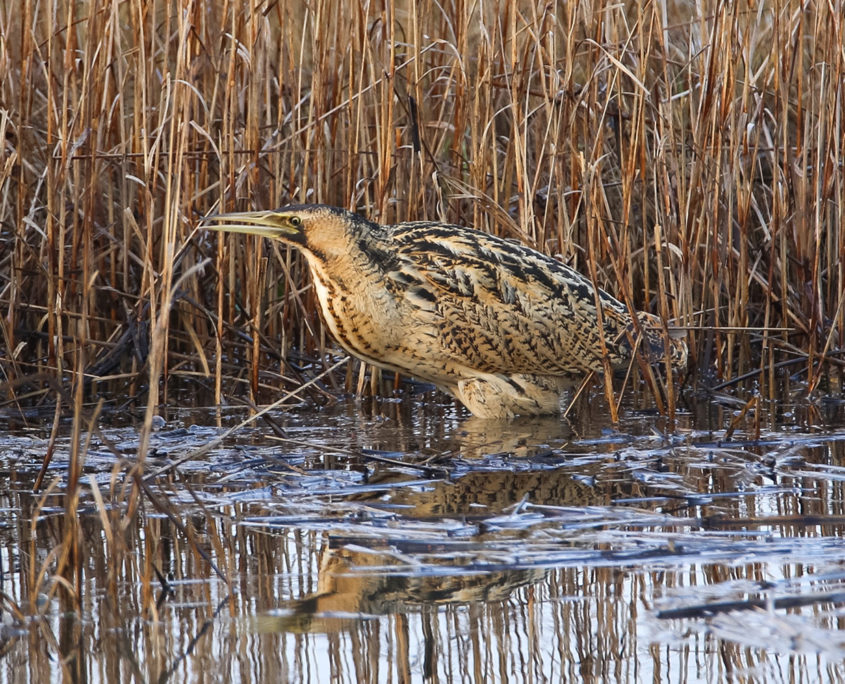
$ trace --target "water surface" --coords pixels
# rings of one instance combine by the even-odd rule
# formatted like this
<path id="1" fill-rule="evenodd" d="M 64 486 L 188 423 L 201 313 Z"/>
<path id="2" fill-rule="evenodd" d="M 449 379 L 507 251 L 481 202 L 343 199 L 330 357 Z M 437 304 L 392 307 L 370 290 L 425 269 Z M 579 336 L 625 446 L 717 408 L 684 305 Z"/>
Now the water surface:
<path id="1" fill-rule="evenodd" d="M 459 415 L 451 405 L 411 400 L 368 405 L 350 401 L 331 408 L 273 412 L 273 422 L 244 427 L 207 454 L 172 465 L 219 436 L 242 414 L 164 410 L 144 466 L 144 487 L 130 474 L 137 455 L 138 431 L 131 420 L 81 436 L 86 452 L 78 499 L 78 585 L 68 593 L 54 574 L 68 537 L 66 488 L 72 436 L 60 437 L 41 493 L 31 491 L 49 439 L 43 428 L 13 431 L 0 444 L 3 479 L 0 566 L 4 600 L 0 681 L 187 681 L 296 682 L 821 681 L 845 678 L 843 500 L 845 427 L 839 402 L 769 407 L 738 419 L 734 408 L 709 399 L 680 414 L 673 426 L 652 412 L 625 407 L 620 425 L 611 425 L 598 399 L 583 403 L 573 420 L 537 419 L 497 425 Z"/>

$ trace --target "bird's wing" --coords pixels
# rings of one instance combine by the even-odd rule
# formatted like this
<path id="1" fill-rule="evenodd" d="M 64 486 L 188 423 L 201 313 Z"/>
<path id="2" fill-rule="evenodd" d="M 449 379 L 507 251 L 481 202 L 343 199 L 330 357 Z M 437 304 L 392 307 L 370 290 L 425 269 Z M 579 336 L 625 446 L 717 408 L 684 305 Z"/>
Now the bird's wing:
<path id="1" fill-rule="evenodd" d="M 441 349 L 452 361 L 483 372 L 514 374 L 565 375 L 603 368 L 603 344 L 614 368 L 624 365 L 630 357 L 630 344 L 626 332 L 631 326 L 631 319 L 622 303 L 602 291 L 598 294 L 603 316 L 603 330 L 599 328 L 596 307 L 596 291 L 590 281 L 566 266 L 527 247 L 476 231 L 453 226 L 420 223 L 392 226 L 390 236 L 392 248 L 402 258 L 407 297 L 427 312 L 430 321 L 438 325 Z"/>

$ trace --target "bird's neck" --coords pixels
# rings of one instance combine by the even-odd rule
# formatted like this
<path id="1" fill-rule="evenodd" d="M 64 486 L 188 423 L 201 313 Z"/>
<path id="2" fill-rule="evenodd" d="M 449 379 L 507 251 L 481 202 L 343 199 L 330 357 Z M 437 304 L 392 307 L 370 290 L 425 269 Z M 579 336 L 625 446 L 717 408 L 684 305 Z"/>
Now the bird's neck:
<path id="1" fill-rule="evenodd" d="M 331 334 L 349 353 L 370 363 L 383 366 L 386 351 L 396 336 L 397 304 L 385 286 L 385 271 L 383 265 L 370 253 L 351 247 L 348 253 L 336 256 L 331 260 L 318 259 L 315 255 L 309 255 L 309 264 L 316 293 L 324 319 Z"/>

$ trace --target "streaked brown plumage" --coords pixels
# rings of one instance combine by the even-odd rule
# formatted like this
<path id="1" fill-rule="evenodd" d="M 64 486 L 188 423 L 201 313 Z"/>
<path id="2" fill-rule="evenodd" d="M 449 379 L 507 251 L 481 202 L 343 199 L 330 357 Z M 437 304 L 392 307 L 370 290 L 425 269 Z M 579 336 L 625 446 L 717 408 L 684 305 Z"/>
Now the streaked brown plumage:
<path id="1" fill-rule="evenodd" d="M 248 233 L 277 239 L 301 251 L 308 262 L 324 318 L 332 334 L 348 353 L 369 363 L 427 380 L 462 401 L 476 417 L 507 418 L 516 415 L 552 413 L 559 410 L 561 392 L 587 371 L 603 372 L 602 335 L 612 369 L 621 369 L 630 364 L 637 327 L 645 334 L 641 348 L 650 363 L 664 360 L 664 338 L 657 317 L 638 313 L 639 327 L 634 324 L 626 306 L 602 290 L 596 291 L 589 280 L 569 267 L 533 249 L 469 228 L 432 222 L 416 222 L 382 226 L 347 211 L 323 205 L 297 205 L 271 211 L 224 214 L 207 217 L 208 229 Z M 670 340 L 669 354 L 675 367 L 686 365 L 687 350 L 684 340 Z M 596 303 L 597 296 L 602 310 L 603 331 L 599 330 Z"/>

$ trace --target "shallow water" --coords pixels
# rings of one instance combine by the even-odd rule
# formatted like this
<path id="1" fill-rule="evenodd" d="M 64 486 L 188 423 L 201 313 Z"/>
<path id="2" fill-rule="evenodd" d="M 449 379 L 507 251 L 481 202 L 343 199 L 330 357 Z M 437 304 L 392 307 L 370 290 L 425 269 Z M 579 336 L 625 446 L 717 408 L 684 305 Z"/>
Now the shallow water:
<path id="1" fill-rule="evenodd" d="M 843 502 L 845 419 L 840 402 L 761 408 L 739 420 L 733 406 L 702 400 L 672 426 L 652 413 L 625 407 L 621 424 L 613 428 L 597 400 L 583 403 L 573 421 L 552 419 L 496 424 L 459 417 L 452 406 L 409 401 L 368 407 L 351 401 L 333 409 L 273 413 L 279 436 L 264 424 L 243 428 L 206 455 L 171 465 L 223 433 L 238 415 L 167 411 L 145 462 L 146 492 L 129 475 L 139 437 L 134 426 L 104 427 L 90 436 L 79 493 L 79 606 L 58 589 L 54 572 L 69 525 L 64 518 L 70 437 L 61 438 L 40 494 L 30 492 L 48 442 L 43 430 L 18 430 L 0 443 L 0 472 L 8 485 L 0 495 L 0 577 L 5 595 L 0 681 L 191 681 L 295 682 L 526 681 L 833 681 L 845 678 Z M 136 491 L 139 516 L 126 516 Z"/>

